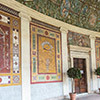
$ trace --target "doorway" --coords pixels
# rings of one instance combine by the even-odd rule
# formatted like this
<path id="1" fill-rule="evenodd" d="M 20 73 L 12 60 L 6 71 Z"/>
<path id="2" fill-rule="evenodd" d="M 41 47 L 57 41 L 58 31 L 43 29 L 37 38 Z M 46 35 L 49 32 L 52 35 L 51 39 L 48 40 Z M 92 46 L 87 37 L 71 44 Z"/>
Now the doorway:
<path id="1" fill-rule="evenodd" d="M 82 58 L 73 58 L 73 63 L 74 67 L 79 68 L 81 70 L 82 78 L 80 79 L 76 79 L 75 82 L 75 92 L 78 93 L 83 93 L 87 92 L 87 76 L 86 72 L 87 74 L 86 69 L 86 59 Z"/>

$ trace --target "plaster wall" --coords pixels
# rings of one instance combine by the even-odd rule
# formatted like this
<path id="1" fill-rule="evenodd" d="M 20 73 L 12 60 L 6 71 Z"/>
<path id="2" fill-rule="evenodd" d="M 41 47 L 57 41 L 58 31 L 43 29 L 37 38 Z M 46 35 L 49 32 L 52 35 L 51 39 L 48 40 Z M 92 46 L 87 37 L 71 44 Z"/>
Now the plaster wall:
<path id="1" fill-rule="evenodd" d="M 100 88 L 100 79 L 98 79 L 98 88 Z"/>
<path id="2" fill-rule="evenodd" d="M 46 100 L 51 98 L 62 97 L 63 96 L 63 92 L 62 87 L 63 89 L 63 83 L 61 82 L 57 83 L 59 82 L 55 83 L 49 83 L 39 84 L 35 84 L 31 85 L 31 99 L 34 100 Z"/>
<path id="3" fill-rule="evenodd" d="M 0 87 L 0 100 L 22 100 L 21 97 L 22 99 L 21 92 L 21 88 L 23 87 L 19 86 L 10 86 L 6 87 Z"/>

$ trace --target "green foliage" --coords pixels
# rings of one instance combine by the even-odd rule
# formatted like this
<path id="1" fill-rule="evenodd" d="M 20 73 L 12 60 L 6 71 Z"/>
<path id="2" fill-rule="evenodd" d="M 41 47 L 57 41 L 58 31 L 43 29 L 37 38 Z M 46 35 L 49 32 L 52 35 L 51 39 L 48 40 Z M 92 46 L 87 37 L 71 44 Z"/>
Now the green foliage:
<path id="1" fill-rule="evenodd" d="M 100 67 L 99 67 L 95 70 L 95 74 L 100 76 Z"/>
<path id="2" fill-rule="evenodd" d="M 79 79 L 82 77 L 80 70 L 77 68 L 69 68 L 67 72 L 67 75 L 70 77 L 68 78 Z"/>

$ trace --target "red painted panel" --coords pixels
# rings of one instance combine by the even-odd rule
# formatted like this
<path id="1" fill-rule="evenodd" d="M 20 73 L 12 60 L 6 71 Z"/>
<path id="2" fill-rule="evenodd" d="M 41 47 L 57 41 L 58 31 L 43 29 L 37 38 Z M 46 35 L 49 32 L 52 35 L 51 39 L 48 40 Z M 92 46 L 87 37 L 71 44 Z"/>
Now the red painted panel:
<path id="1" fill-rule="evenodd" d="M 0 25 L 0 73 L 10 73 L 10 28 L 6 26 Z"/>

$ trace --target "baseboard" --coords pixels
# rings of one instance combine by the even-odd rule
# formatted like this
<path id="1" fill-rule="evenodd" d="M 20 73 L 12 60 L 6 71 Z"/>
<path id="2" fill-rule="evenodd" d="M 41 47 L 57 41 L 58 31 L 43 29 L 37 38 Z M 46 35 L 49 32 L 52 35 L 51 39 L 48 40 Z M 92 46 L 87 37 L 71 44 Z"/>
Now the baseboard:
<path id="1" fill-rule="evenodd" d="M 76 97 L 80 97 L 88 95 L 88 93 L 80 93 L 82 94 L 77 94 Z"/>
<path id="2" fill-rule="evenodd" d="M 64 98 L 64 96 L 60 96 L 58 97 L 51 98 L 49 99 L 45 99 L 48 100 L 63 100 Z"/>

